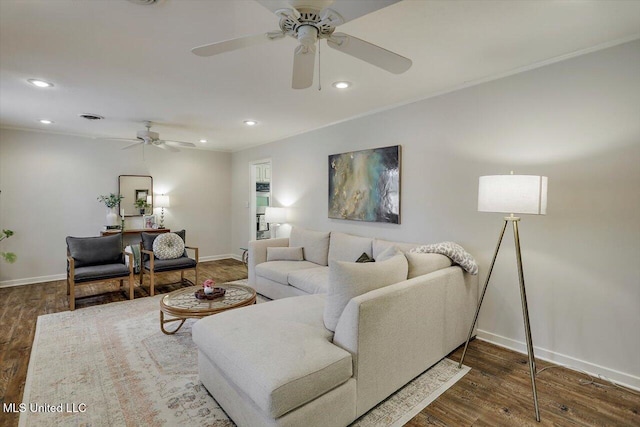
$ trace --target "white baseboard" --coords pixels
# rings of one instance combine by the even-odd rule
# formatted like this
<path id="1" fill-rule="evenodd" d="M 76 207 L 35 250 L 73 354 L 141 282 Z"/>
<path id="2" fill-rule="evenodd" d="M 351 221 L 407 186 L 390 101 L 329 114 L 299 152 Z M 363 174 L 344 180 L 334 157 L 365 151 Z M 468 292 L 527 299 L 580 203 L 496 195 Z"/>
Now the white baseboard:
<path id="1" fill-rule="evenodd" d="M 57 274 L 51 275 L 10 280 L 2 281 L 0 283 L 0 288 L 27 285 L 40 283 L 53 281 L 66 280 L 66 274 Z M 225 254 L 221 255 L 199 257 L 199 262 L 215 261 L 225 259 L 233 259 L 241 261 L 241 256 L 234 254 Z"/>
<path id="2" fill-rule="evenodd" d="M 534 346 L 534 354 L 536 359 L 540 359 L 554 363 L 578 371 L 584 371 L 595 377 L 600 375 L 616 383 L 629 388 L 640 391 L 640 377 L 595 364 L 566 355 L 542 348 Z M 527 354 L 526 343 L 519 341 L 478 329 L 477 334 L 478 339 L 524 354 Z"/>
<path id="3" fill-rule="evenodd" d="M 53 275 L 35 277 L 10 280 L 0 282 L 0 288 L 18 286 L 40 283 L 53 281 L 66 280 L 66 274 L 57 274 Z"/>

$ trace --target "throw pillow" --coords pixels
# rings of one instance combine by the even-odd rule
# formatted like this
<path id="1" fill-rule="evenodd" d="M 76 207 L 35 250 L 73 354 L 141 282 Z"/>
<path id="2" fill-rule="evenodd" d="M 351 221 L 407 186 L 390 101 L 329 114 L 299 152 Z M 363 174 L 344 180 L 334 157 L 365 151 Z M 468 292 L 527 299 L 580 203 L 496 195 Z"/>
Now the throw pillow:
<path id="1" fill-rule="evenodd" d="M 400 250 L 395 246 L 390 246 L 384 250 L 380 253 L 376 259 L 379 262 L 384 261 L 393 257 L 399 254 L 402 254 Z"/>
<path id="2" fill-rule="evenodd" d="M 307 230 L 299 227 L 292 227 L 289 240 L 290 247 L 302 247 L 304 252 L 304 259 L 322 266 L 328 266 L 329 239 L 330 233 Z"/>
<path id="3" fill-rule="evenodd" d="M 437 270 L 451 266 L 452 264 L 451 260 L 444 255 L 431 253 L 412 253 L 408 252 L 405 253 L 408 263 L 408 279 L 427 274 Z"/>
<path id="4" fill-rule="evenodd" d="M 185 248 L 184 242 L 180 236 L 175 233 L 166 233 L 157 237 L 153 242 L 153 251 L 156 258 L 163 260 L 179 258 L 183 256 Z"/>
<path id="5" fill-rule="evenodd" d="M 353 261 L 364 252 L 370 256 L 372 253 L 372 243 L 373 239 L 337 232 L 331 232 L 330 237 L 330 243 L 328 257 L 329 261 Z"/>
<path id="6" fill-rule="evenodd" d="M 267 247 L 267 261 L 301 261 L 304 259 L 303 254 L 303 247 Z"/>
<path id="7" fill-rule="evenodd" d="M 341 315 L 348 302 L 353 298 L 373 290 L 406 280 L 408 269 L 406 257 L 402 254 L 398 254 L 382 262 L 368 263 L 356 263 L 340 261 L 332 262 L 329 267 L 329 289 L 326 298 L 323 316 L 325 327 L 331 331 L 335 330 Z"/>
<path id="8" fill-rule="evenodd" d="M 372 258 L 366 253 L 362 253 L 362 255 L 354 262 L 359 263 L 363 263 L 374 262 L 376 261 Z"/>

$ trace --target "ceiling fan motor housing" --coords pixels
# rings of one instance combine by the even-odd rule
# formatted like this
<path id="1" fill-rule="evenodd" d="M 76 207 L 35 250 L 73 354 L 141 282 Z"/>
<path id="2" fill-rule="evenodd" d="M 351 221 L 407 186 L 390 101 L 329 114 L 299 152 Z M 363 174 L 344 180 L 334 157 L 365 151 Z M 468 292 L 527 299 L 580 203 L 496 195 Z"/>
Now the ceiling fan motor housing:
<path id="1" fill-rule="evenodd" d="M 148 130 L 143 130 L 145 131 L 138 131 L 137 134 L 137 138 L 146 142 L 149 141 L 154 141 L 159 139 L 159 133 Z"/>
<path id="2" fill-rule="evenodd" d="M 296 11 L 289 9 L 280 10 L 275 13 L 281 17 L 279 24 L 282 31 L 286 34 L 297 39 L 302 43 L 306 45 L 314 43 L 317 38 L 329 38 L 337 26 L 344 22 L 344 19 L 336 12 L 330 9 L 326 9 L 321 12 L 319 10 L 310 8 L 301 8 Z M 313 37 L 313 41 L 309 43 L 306 42 Z"/>

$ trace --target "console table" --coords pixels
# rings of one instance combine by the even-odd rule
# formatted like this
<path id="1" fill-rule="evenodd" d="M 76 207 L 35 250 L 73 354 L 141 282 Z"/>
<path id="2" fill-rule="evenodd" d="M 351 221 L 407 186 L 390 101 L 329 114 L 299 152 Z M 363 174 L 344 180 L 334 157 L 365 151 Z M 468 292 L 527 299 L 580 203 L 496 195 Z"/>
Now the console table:
<path id="1" fill-rule="evenodd" d="M 123 233 L 122 231 L 117 229 L 113 230 L 105 230 L 101 231 L 101 236 L 107 236 L 122 233 L 123 248 L 129 245 L 137 245 L 140 241 L 140 234 L 141 232 L 157 234 L 166 233 L 170 232 L 170 229 L 165 228 L 163 229 L 125 229 Z M 138 238 L 136 241 L 136 236 Z"/>
<path id="2" fill-rule="evenodd" d="M 112 234 L 124 233 L 123 236 L 139 234 L 142 232 L 159 234 L 160 233 L 166 233 L 170 232 L 170 229 L 163 228 L 165 229 L 125 229 L 124 232 L 118 229 L 112 230 L 105 230 L 101 231 L 101 236 L 114 235 Z"/>

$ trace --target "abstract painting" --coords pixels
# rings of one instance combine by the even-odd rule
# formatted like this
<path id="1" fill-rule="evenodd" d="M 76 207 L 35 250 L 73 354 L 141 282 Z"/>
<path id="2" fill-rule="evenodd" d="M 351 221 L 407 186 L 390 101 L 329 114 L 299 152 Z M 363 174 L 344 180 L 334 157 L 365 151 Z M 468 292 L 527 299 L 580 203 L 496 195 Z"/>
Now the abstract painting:
<path id="1" fill-rule="evenodd" d="M 328 214 L 329 218 L 400 224 L 400 176 L 401 146 L 394 146 L 330 155 L 328 160 L 329 178 L 329 187 Z"/>

